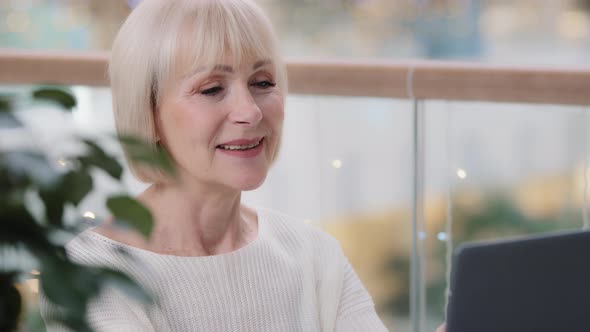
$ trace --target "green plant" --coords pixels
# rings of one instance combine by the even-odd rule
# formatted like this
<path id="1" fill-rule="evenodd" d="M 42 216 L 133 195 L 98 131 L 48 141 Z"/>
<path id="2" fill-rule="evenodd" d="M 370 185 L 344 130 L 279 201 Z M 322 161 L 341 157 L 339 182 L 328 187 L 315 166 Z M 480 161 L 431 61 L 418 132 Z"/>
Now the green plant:
<path id="1" fill-rule="evenodd" d="M 20 257 L 32 257 L 29 261 L 21 259 L 12 264 L 8 261 L 0 262 L 0 331 L 12 331 L 17 329 L 22 316 L 23 301 L 16 285 L 25 278 L 31 278 L 30 270 L 34 269 L 40 272 L 38 276 L 43 292 L 47 298 L 61 309 L 57 320 L 75 331 L 92 331 L 84 316 L 90 299 L 98 295 L 104 286 L 110 284 L 120 287 L 144 301 L 150 301 L 149 296 L 129 277 L 117 271 L 104 268 L 84 266 L 76 263 L 69 258 L 64 246 L 67 241 L 87 226 L 83 220 L 65 220 L 64 209 L 68 206 L 77 206 L 93 188 L 93 179 L 89 172 L 94 169 L 102 170 L 116 181 L 121 180 L 123 169 L 117 159 L 109 155 L 93 140 L 81 139 L 86 151 L 69 159 L 71 167 L 66 170 L 56 170 L 41 151 L 24 150 L 0 151 L 0 254 L 9 252 Z M 106 204 L 116 223 L 134 228 L 147 237 L 152 228 L 151 212 L 133 198 L 124 194 L 108 198 Z M 163 151 L 154 151 L 151 147 L 139 140 L 131 137 L 119 137 L 119 141 L 132 147 L 138 161 L 166 170 L 173 175 L 172 164 Z M 69 110 L 76 106 L 76 99 L 65 88 L 44 87 L 34 90 L 27 102 L 43 100 L 57 103 L 63 110 Z M 13 117 L 15 106 L 24 97 L 13 95 L 0 95 L 0 116 L 5 118 Z M 30 203 L 31 197 L 41 203 L 41 213 L 34 213 Z"/>

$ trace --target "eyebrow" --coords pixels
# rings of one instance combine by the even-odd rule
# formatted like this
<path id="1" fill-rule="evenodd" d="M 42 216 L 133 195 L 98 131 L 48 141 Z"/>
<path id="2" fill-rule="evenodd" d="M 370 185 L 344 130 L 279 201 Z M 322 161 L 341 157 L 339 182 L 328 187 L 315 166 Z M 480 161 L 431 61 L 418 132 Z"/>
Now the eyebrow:
<path id="1" fill-rule="evenodd" d="M 231 73 L 233 73 L 233 69 L 231 66 L 225 65 L 216 65 L 213 67 L 213 71 L 221 71 Z M 254 63 L 252 69 L 255 70 L 259 68 L 272 63 L 270 60 L 266 59 L 265 60 L 261 60 Z"/>
<path id="2" fill-rule="evenodd" d="M 231 66 L 223 65 L 215 65 L 212 70 L 213 71 L 222 71 L 226 72 L 233 73 L 233 68 Z M 204 69 L 200 71 L 202 71 L 206 70 Z"/>

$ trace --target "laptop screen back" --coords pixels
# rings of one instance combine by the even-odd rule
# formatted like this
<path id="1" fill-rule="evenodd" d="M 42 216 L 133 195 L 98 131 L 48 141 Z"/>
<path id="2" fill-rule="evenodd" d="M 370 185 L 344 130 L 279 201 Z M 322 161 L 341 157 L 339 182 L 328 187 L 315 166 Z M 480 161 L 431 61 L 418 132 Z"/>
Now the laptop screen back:
<path id="1" fill-rule="evenodd" d="M 590 232 L 578 232 L 547 235 L 493 243 L 464 245 L 457 249 L 453 268 L 447 322 L 447 332 L 535 332 L 550 331 L 567 332 L 590 331 Z"/>

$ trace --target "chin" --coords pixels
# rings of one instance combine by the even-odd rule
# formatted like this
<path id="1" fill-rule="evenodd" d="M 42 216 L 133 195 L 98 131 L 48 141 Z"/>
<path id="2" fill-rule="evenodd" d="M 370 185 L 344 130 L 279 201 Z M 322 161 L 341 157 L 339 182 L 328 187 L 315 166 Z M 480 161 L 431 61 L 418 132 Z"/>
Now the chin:
<path id="1" fill-rule="evenodd" d="M 266 173 L 262 174 L 258 174 L 255 176 L 242 177 L 238 179 L 234 179 L 232 186 L 233 187 L 242 191 L 249 191 L 254 190 L 260 187 L 264 182 L 266 178 Z"/>

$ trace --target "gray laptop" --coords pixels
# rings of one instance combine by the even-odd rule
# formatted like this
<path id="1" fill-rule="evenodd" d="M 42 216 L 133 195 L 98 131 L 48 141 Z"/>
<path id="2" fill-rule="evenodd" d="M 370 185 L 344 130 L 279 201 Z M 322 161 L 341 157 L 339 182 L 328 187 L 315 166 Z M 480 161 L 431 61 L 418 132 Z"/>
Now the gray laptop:
<path id="1" fill-rule="evenodd" d="M 499 242 L 461 245 L 455 252 L 451 281 L 451 293 L 447 315 L 447 332 L 542 332 L 546 331 L 565 332 L 590 332 L 590 231 L 543 235 Z"/>

